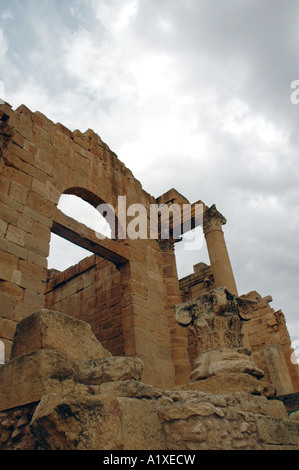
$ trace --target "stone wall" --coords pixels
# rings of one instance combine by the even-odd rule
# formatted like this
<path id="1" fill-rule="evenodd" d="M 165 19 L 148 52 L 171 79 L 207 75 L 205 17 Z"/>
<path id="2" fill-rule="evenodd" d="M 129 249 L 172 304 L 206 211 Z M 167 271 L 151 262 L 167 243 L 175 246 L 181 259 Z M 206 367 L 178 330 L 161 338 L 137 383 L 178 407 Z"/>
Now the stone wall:
<path id="1" fill-rule="evenodd" d="M 6 104 L 0 106 L 0 339 L 5 345 L 6 362 L 10 360 L 12 343 L 17 323 L 38 309 L 46 307 L 62 311 L 88 322 L 96 335 L 113 354 L 140 357 L 144 364 L 142 380 L 146 383 L 163 388 L 186 383 L 189 378 L 196 352 L 196 344 L 191 332 L 176 324 L 173 307 L 189 296 L 196 296 L 213 286 L 214 279 L 209 266 L 202 266 L 194 275 L 178 282 L 174 250 L 175 240 L 137 239 L 98 240 L 93 231 L 61 213 L 57 208 L 61 194 L 72 194 L 80 197 L 96 207 L 105 201 L 117 209 L 119 196 L 126 196 L 127 207 L 135 203 L 142 204 L 149 214 L 150 204 L 161 203 L 168 204 L 189 202 L 173 189 L 156 199 L 145 191 L 140 183 L 103 141 L 90 129 L 83 133 L 77 130 L 71 131 L 59 123 L 54 123 L 39 112 L 33 112 L 23 105 L 15 110 Z M 266 367 L 265 374 L 284 393 L 298 389 L 297 369 L 290 364 L 289 340 L 282 314 L 273 312 L 260 300 L 247 336 L 260 343 L 252 344 L 256 364 Z M 47 265 L 51 231 L 87 249 L 96 255 L 49 279 Z M 214 227 L 209 227 L 209 246 L 211 250 L 219 238 L 211 239 Z M 214 205 L 208 212 L 224 223 Z M 288 377 L 282 371 L 283 363 L 287 363 Z M 223 269 L 218 263 L 218 280 Z M 221 238 L 222 255 L 225 247 Z"/>
<path id="2" fill-rule="evenodd" d="M 299 421 L 287 416 L 282 408 L 274 404 L 270 405 L 263 398 L 243 393 L 215 395 L 198 392 L 159 391 L 147 388 L 138 381 L 125 381 L 121 387 L 113 382 L 107 388 L 112 395 L 99 392 L 93 395 L 87 392 L 75 395 L 76 390 L 65 398 L 61 395 L 56 395 L 54 400 L 49 396 L 45 397 L 39 402 L 0 412 L 0 450 L 110 450 L 132 450 L 173 451 L 180 450 L 191 453 L 202 450 L 252 450 L 299 450 L 298 434 L 299 430 Z"/>
<path id="3" fill-rule="evenodd" d="M 119 196 L 126 196 L 127 207 L 137 202 L 147 208 L 156 202 L 155 198 L 142 189 L 141 184 L 93 130 L 82 133 L 76 129 L 74 133 L 59 123 L 54 123 L 39 112 L 33 112 L 23 105 L 14 111 L 9 105 L 0 105 L 0 171 L 1 177 L 0 206 L 0 338 L 5 344 L 6 360 L 10 359 L 10 351 L 16 324 L 37 309 L 44 307 L 48 276 L 47 261 L 51 231 L 60 229 L 65 237 L 71 237 L 73 241 L 97 254 L 105 252 L 104 258 L 116 264 L 120 274 L 122 290 L 121 306 L 122 310 L 123 352 L 128 356 L 140 355 L 144 362 L 143 378 L 145 382 L 161 386 L 171 386 L 176 383 L 184 383 L 190 371 L 190 367 L 186 347 L 187 341 L 185 332 L 175 324 L 172 306 L 181 299 L 175 264 L 174 245 L 163 241 L 138 239 L 111 240 L 100 242 L 91 230 L 59 214 L 57 207 L 61 194 L 74 194 L 84 199 L 95 207 L 104 201 L 117 209 Z M 52 303 L 56 300 L 48 294 L 47 301 Z M 92 324 L 96 332 L 100 325 Z M 115 307 L 115 315 L 120 316 Z M 86 271 L 84 277 L 91 275 Z"/>
<path id="4" fill-rule="evenodd" d="M 252 320 L 248 324 L 244 326 L 244 334 L 249 342 L 254 360 L 259 363 L 260 367 L 264 370 L 267 380 L 272 382 L 276 389 L 278 395 L 283 395 L 299 391 L 299 372 L 298 365 L 292 363 L 291 359 L 293 352 L 291 342 L 284 315 L 281 310 L 275 311 L 270 305 L 272 299 L 270 296 L 263 298 L 255 291 L 247 294 L 245 297 L 251 299 L 256 299 L 257 303 L 254 308 Z"/>
<path id="5" fill-rule="evenodd" d="M 88 324 L 60 313 L 43 309 L 26 318 L 18 324 L 12 350 L 12 361 L 0 367 L 0 450 L 179 450 L 193 452 L 199 450 L 299 450 L 299 422 L 294 415 L 289 416 L 283 403 L 261 393 L 237 390 L 229 392 L 223 388 L 216 393 L 204 392 L 196 389 L 196 384 L 181 386 L 171 390 L 154 387 L 141 381 L 143 363 L 140 359 L 111 356 L 95 338 Z"/>
<path id="6" fill-rule="evenodd" d="M 50 276 L 48 280 L 45 303 L 45 307 L 54 310 L 58 311 L 87 322 L 91 325 L 93 332 L 102 345 L 111 352 L 114 356 L 125 355 L 124 342 L 123 321 L 125 324 L 125 318 L 122 318 L 122 310 L 121 306 L 123 290 L 121 283 L 121 276 L 119 271 L 114 264 L 95 255 L 93 255 L 60 273 L 50 271 Z"/>

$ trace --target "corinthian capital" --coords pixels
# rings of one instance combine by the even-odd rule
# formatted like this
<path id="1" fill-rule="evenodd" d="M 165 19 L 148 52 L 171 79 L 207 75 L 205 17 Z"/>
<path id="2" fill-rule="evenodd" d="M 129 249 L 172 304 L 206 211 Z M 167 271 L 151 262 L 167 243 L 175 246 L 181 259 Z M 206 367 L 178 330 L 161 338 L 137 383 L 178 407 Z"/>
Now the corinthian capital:
<path id="1" fill-rule="evenodd" d="M 217 210 L 215 204 L 208 209 L 204 212 L 203 223 L 203 228 L 204 234 L 205 234 L 210 231 L 217 230 L 222 230 L 222 225 L 226 224 L 226 220 L 224 216 Z"/>

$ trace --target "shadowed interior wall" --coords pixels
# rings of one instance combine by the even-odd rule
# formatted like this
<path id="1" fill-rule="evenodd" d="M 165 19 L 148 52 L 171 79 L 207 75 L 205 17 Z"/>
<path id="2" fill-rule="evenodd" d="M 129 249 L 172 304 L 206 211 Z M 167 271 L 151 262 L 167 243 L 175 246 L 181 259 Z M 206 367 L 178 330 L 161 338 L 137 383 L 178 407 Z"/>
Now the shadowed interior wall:
<path id="1" fill-rule="evenodd" d="M 93 255 L 60 273 L 54 270 L 50 270 L 45 305 L 46 308 L 58 311 L 77 318 L 90 324 L 93 332 L 104 348 L 109 350 L 113 356 L 121 356 L 125 355 L 124 346 L 124 336 L 123 332 L 121 300 L 123 290 L 121 284 L 121 277 L 119 271 L 114 264 L 95 255 Z"/>

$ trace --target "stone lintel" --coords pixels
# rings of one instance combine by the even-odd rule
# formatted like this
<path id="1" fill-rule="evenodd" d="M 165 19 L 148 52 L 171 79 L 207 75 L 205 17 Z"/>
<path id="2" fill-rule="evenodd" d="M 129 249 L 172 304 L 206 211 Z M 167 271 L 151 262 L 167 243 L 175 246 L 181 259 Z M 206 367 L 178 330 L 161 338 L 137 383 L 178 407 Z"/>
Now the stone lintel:
<path id="1" fill-rule="evenodd" d="M 52 232 L 89 251 L 108 260 L 117 265 L 126 263 L 129 259 L 129 248 L 113 240 L 108 239 L 102 240 L 98 238 L 93 230 L 80 223 L 68 216 L 64 214 L 57 208 L 53 221 Z"/>

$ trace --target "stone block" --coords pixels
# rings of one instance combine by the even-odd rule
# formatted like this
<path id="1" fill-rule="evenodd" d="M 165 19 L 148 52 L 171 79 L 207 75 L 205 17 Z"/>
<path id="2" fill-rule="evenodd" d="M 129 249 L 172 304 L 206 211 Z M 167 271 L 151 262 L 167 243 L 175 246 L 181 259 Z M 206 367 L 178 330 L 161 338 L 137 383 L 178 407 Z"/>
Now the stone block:
<path id="1" fill-rule="evenodd" d="M 14 309 L 17 301 L 13 298 L 2 293 L 0 293 L 0 315 L 5 318 L 11 319 L 12 318 Z"/>
<path id="2" fill-rule="evenodd" d="M 13 243 L 14 243 L 22 247 L 24 247 L 27 233 L 21 229 L 16 227 L 12 225 L 9 225 L 7 231 L 6 238 Z"/>
<path id="3" fill-rule="evenodd" d="M 0 220 L 0 234 L 3 238 L 5 235 L 7 230 L 8 224 L 8 223 L 2 220 Z"/>
<path id="4" fill-rule="evenodd" d="M 213 350 L 200 354 L 195 361 L 195 365 L 194 369 L 190 375 L 190 379 L 193 381 L 204 379 L 216 375 L 226 373 L 246 373 L 260 378 L 264 375 L 263 371 L 256 366 L 250 356 L 250 352 L 243 348 L 223 348 L 220 350 Z"/>
<path id="5" fill-rule="evenodd" d="M 24 186 L 14 181 L 12 181 L 11 184 L 9 195 L 11 197 L 17 201 L 23 204 L 27 203 L 26 202 L 28 193 L 28 189 Z"/>
<path id="6" fill-rule="evenodd" d="M 109 382 L 128 380 L 135 380 L 140 381 L 143 368 L 143 363 L 139 358 L 129 357 L 106 357 L 104 358 L 82 360 L 72 363 L 74 371 L 74 380 L 82 383 L 94 385 Z"/>
<path id="7" fill-rule="evenodd" d="M 31 422 L 31 430 L 42 449 L 51 450 L 119 450 L 124 448 L 124 439 L 121 420 L 121 412 L 117 398 L 106 396 L 94 396 L 86 394 L 71 394 L 67 395 L 59 394 L 43 397 L 36 409 Z"/>
<path id="8" fill-rule="evenodd" d="M 14 143 L 12 143 L 12 147 L 11 148 L 13 155 L 17 156 L 19 158 L 24 162 L 29 163 L 31 166 L 33 163 L 33 157 L 31 153 L 25 150 Z M 26 136 L 21 132 L 22 136 L 26 138 Z"/>
<path id="9" fill-rule="evenodd" d="M 277 445 L 281 446 L 284 445 L 295 445 L 298 450 L 299 442 L 299 422 L 290 419 L 284 420 L 278 418 L 268 417 L 261 417 L 256 420 L 258 434 L 259 438 L 264 441 L 270 446 Z"/>
<path id="10" fill-rule="evenodd" d="M 44 268 L 26 260 L 19 260 L 19 264 L 18 267 L 21 272 L 25 274 L 34 278 L 38 279 L 38 280 L 47 278 L 46 277 L 46 268 Z"/>
<path id="11" fill-rule="evenodd" d="M 27 255 L 28 262 L 30 262 L 34 264 L 43 268 L 47 268 L 47 259 L 43 256 L 34 252 L 28 251 L 28 257 Z"/>
<path id="12" fill-rule="evenodd" d="M 24 290 L 22 288 L 17 285 L 10 282 L 5 281 L 1 281 L 0 284 L 0 293 L 2 293 L 19 301 L 20 300 L 22 300 L 24 292 Z"/>
<path id="13" fill-rule="evenodd" d="M 43 141 L 51 142 L 53 141 L 53 137 L 51 133 L 47 131 L 49 130 L 44 128 L 46 127 L 44 126 L 40 126 L 36 121 L 34 124 L 34 135 L 39 137 L 41 141 L 45 140 Z M 33 140 L 32 138 L 31 140 Z"/>
<path id="14" fill-rule="evenodd" d="M 44 197 L 39 194 L 34 192 L 35 191 L 31 191 L 28 196 L 27 203 L 28 207 L 47 218 L 48 217 L 53 217 L 55 209 L 55 206 L 51 203 Z"/>
<path id="15" fill-rule="evenodd" d="M 1 220 L 5 221 L 5 222 L 14 224 L 17 223 L 18 217 L 19 215 L 17 211 L 10 207 L 4 206 L 6 205 L 1 204 L 0 211 L 0 216 Z"/>
<path id="16" fill-rule="evenodd" d="M 10 320 L 4 318 L 0 318 L 0 337 L 3 338 L 10 340 L 12 340 L 15 332 L 16 324 L 16 323 Z"/>
<path id="17" fill-rule="evenodd" d="M 124 450 L 149 450 L 153 449 L 158 450 L 164 450 L 166 446 L 165 438 L 163 433 L 161 424 L 157 413 L 155 409 L 155 403 L 147 399 L 119 398 L 118 400 L 121 412 L 123 433 L 124 437 Z"/>
<path id="18" fill-rule="evenodd" d="M 103 358 L 111 355 L 108 351 L 103 348 L 92 332 L 89 324 L 58 312 L 45 309 L 41 309 L 18 322 L 12 348 L 12 359 L 24 354 L 43 349 L 57 350 L 63 353 L 72 361 L 87 359 Z"/>
<path id="19" fill-rule="evenodd" d="M 122 381 L 105 382 L 99 385 L 90 385 L 89 388 L 94 394 L 100 394 L 118 397 L 128 397 L 140 399 L 156 399 L 161 398 L 163 392 L 159 389 L 146 383 L 134 380 L 120 380 Z"/>
<path id="20" fill-rule="evenodd" d="M 24 214 L 20 214 L 17 223 L 17 227 L 23 230 L 28 233 L 31 231 L 32 227 L 32 219 Z"/>
<path id="21" fill-rule="evenodd" d="M 43 129 L 47 131 L 47 132 L 51 134 L 53 130 L 54 126 L 53 122 L 50 121 L 45 115 L 38 111 L 33 114 L 33 122 L 40 126 Z"/>
<path id="22" fill-rule="evenodd" d="M 7 195 L 3 194 L 1 194 L 1 202 L 3 203 L 2 207 L 6 207 L 5 206 L 11 210 L 17 211 L 19 217 L 19 213 L 22 213 L 24 205 L 11 197 Z"/>
<path id="23" fill-rule="evenodd" d="M 39 169 L 45 173 L 50 176 L 52 176 L 53 169 L 53 165 L 51 160 L 52 156 L 48 153 L 43 150 L 40 150 L 39 155 L 36 155 L 34 159 L 34 165 Z"/>
<path id="24" fill-rule="evenodd" d="M 27 249 L 36 253 L 42 256 L 43 256 L 47 257 L 49 252 L 49 242 L 46 240 L 39 238 L 35 236 L 30 233 L 28 233 L 27 235 L 26 233 L 25 245 L 24 245 Z"/>
<path id="25" fill-rule="evenodd" d="M 52 393 L 62 392 L 65 388 L 63 382 L 73 377 L 73 370 L 65 355 L 58 352 L 44 349 L 40 351 L 36 351 L 29 354 L 19 356 L 7 364 L 0 366 L 0 411 L 39 401 L 45 394 Z"/>
<path id="26" fill-rule="evenodd" d="M 13 136 L 13 142 L 21 148 L 23 148 L 25 142 L 25 138 L 17 131 L 16 130 Z"/>
<path id="27" fill-rule="evenodd" d="M 4 263 L 0 265 L 0 280 L 3 281 L 9 281 L 9 283 L 12 279 L 13 273 L 13 268 L 12 268 L 6 264 L 5 265 Z"/>
<path id="28" fill-rule="evenodd" d="M 205 379 L 179 386 L 177 388 L 181 390 L 199 390 L 207 393 L 220 394 L 224 394 L 238 392 L 246 392 L 255 395 L 261 395 L 270 398 L 275 398 L 275 388 L 270 383 L 259 380 L 257 378 L 245 373 L 223 373 Z"/>
<path id="29" fill-rule="evenodd" d="M 26 140 L 25 140 L 23 148 L 32 155 L 37 155 L 39 152 L 39 148 L 37 146 Z"/>
<path id="30" fill-rule="evenodd" d="M 12 181 L 14 181 L 19 184 L 26 187 L 26 188 L 30 188 L 31 184 L 31 176 L 27 174 L 22 171 L 20 171 L 16 168 L 9 166 L 4 168 L 4 173 L 8 179 L 9 178 Z"/>
<path id="31" fill-rule="evenodd" d="M 36 293 L 43 294 L 45 290 L 45 283 L 41 280 L 35 277 L 31 277 L 31 276 L 24 273 L 21 273 L 20 281 L 18 282 L 19 286 L 20 286 L 26 289 L 29 289 L 36 292 Z"/>
<path id="32" fill-rule="evenodd" d="M 0 185 L 0 194 L 8 196 L 9 192 L 11 185 L 11 181 L 2 174 L 1 176 Z"/>

